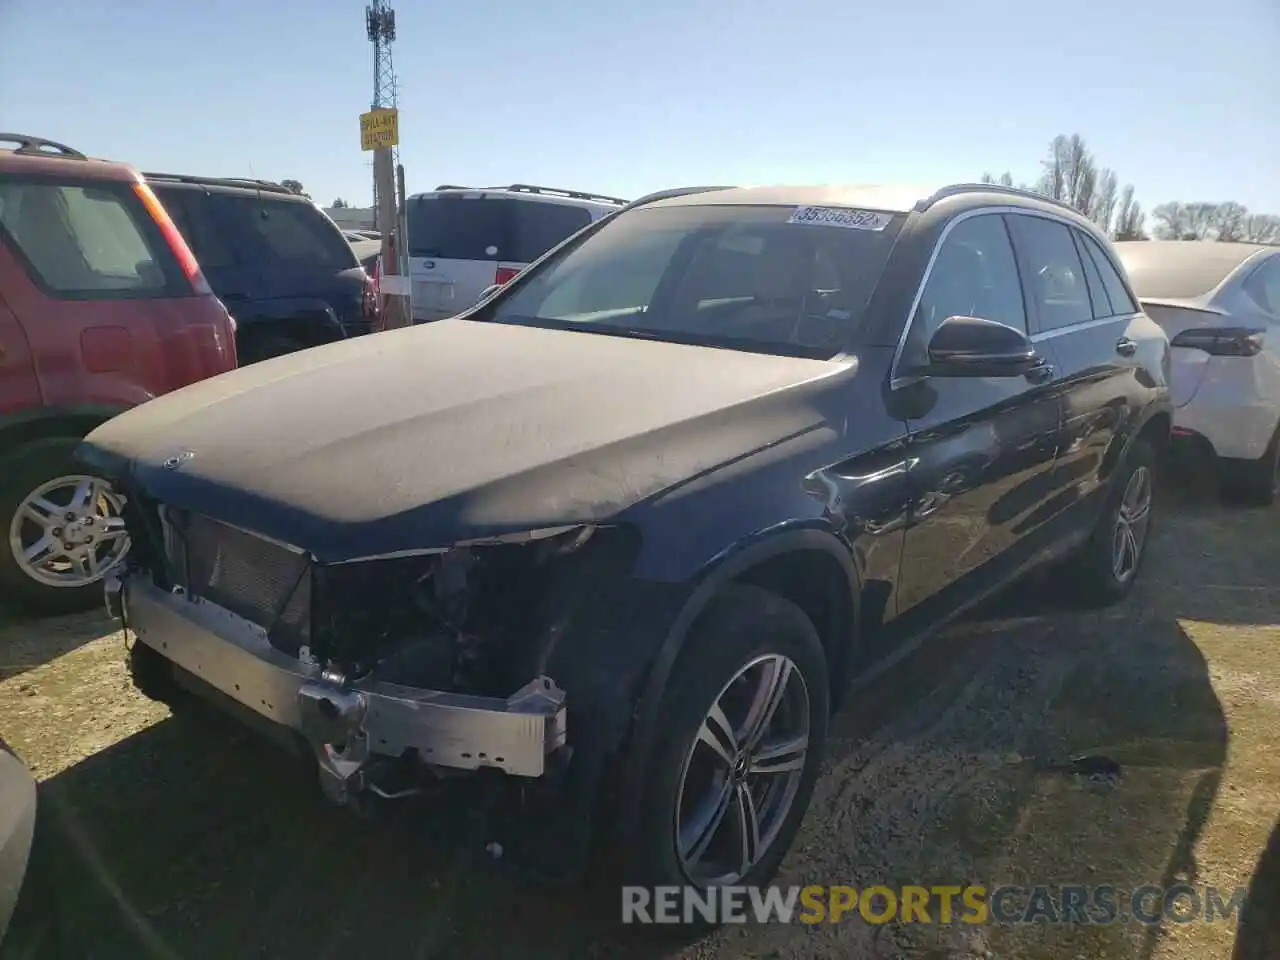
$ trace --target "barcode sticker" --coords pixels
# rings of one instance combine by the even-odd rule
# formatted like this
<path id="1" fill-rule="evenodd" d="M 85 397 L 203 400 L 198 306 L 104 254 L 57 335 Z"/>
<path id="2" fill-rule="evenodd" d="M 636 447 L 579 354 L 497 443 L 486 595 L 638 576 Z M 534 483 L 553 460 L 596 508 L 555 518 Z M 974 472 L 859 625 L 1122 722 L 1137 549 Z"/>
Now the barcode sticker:
<path id="1" fill-rule="evenodd" d="M 823 225 L 854 229 L 877 231 L 883 230 L 892 220 L 892 213 L 823 206 L 798 206 L 787 222 L 792 223 Z"/>

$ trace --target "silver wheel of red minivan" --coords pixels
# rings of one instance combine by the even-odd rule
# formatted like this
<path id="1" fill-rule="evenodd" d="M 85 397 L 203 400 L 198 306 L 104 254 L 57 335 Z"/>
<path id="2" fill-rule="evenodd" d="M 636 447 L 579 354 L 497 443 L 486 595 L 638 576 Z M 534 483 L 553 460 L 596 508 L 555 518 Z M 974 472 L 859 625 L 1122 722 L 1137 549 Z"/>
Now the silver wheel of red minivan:
<path id="1" fill-rule="evenodd" d="M 8 456 L 12 468 L 0 487 L 0 528 L 5 534 L 0 555 L 0 590 L 24 605 L 51 612 L 86 608 L 101 600 L 99 584 L 103 577 L 122 561 L 130 545 L 121 515 L 124 500 L 105 480 L 80 472 L 70 455 L 78 441 L 72 438 L 54 438 L 26 445 Z"/>

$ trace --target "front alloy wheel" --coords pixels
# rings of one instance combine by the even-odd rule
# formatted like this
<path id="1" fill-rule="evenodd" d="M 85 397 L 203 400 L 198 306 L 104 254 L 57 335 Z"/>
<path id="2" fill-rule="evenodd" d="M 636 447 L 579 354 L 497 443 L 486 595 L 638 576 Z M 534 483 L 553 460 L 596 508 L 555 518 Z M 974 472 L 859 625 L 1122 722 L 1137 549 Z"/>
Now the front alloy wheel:
<path id="1" fill-rule="evenodd" d="M 811 620 L 797 605 L 768 590 L 745 584 L 726 584 L 698 618 L 666 682 L 657 725 L 634 780 L 628 783 L 622 810 L 633 815 L 615 825 L 624 884 L 710 888 L 731 885 L 757 886 L 770 881 L 800 826 L 816 782 L 829 719 L 830 682 L 826 652 Z"/>
<path id="2" fill-rule="evenodd" d="M 760 861 L 763 852 L 772 846 L 795 801 L 810 745 L 810 699 L 804 677 L 787 656 L 772 654 L 758 657 L 741 668 L 713 701 L 685 758 L 676 805 L 675 838 L 681 866 L 688 877 L 700 886 L 736 884 Z"/>

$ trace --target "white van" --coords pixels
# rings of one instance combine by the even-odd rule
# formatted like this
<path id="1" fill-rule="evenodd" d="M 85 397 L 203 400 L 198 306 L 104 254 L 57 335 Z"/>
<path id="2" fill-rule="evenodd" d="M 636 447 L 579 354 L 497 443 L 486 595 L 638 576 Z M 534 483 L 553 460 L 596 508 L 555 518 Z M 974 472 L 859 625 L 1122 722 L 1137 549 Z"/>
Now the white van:
<path id="1" fill-rule="evenodd" d="M 412 195 L 406 201 L 413 322 L 427 322 L 449 317 L 473 305 L 488 286 L 504 283 L 535 259 L 582 228 L 625 205 L 625 200 L 590 193 L 520 184 L 501 187 L 475 188 L 443 185 L 430 192 Z"/>

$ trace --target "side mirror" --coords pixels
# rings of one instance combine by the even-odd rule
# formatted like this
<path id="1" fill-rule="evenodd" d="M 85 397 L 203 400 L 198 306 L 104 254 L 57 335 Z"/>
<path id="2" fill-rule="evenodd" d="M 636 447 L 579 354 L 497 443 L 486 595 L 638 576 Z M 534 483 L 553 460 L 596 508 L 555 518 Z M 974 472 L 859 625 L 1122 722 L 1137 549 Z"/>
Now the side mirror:
<path id="1" fill-rule="evenodd" d="M 1024 376 L 1044 364 L 1026 334 L 1006 324 L 974 317 L 952 316 L 944 320 L 934 332 L 928 343 L 928 364 L 919 373 L 939 377 L 1007 377 Z"/>

